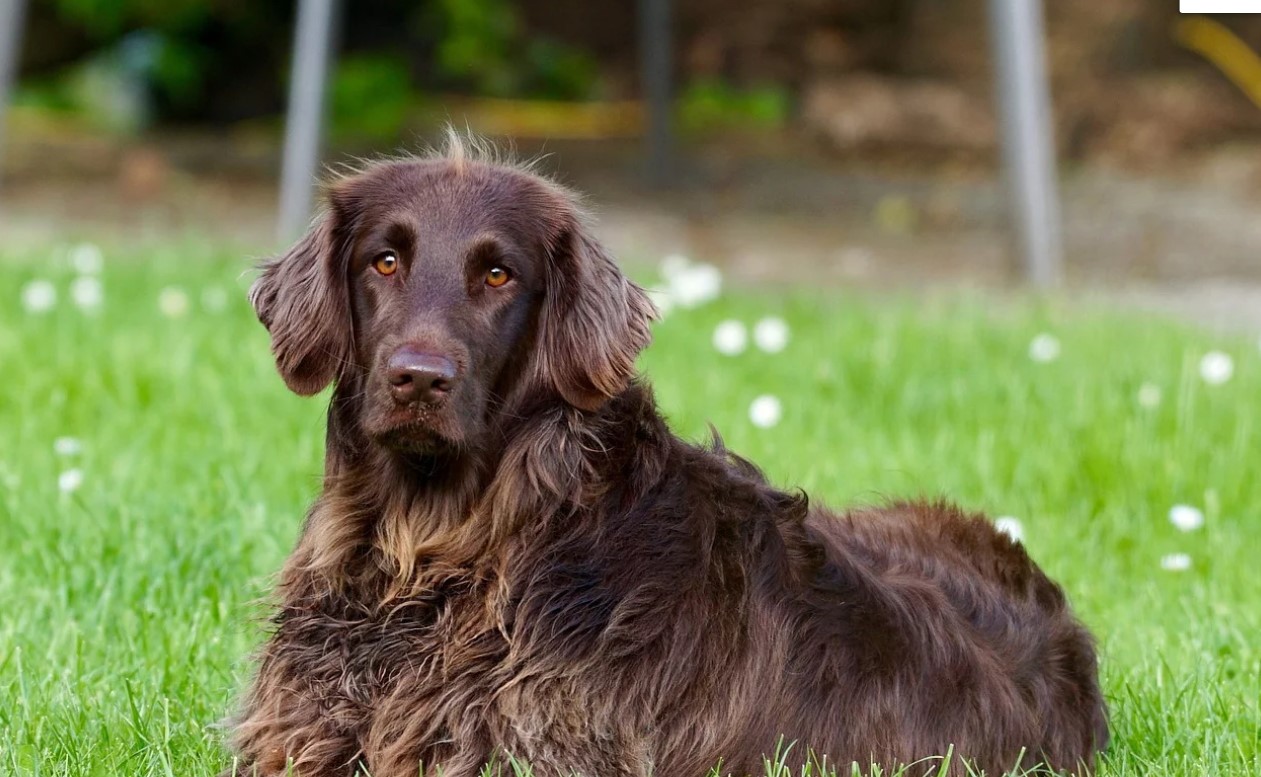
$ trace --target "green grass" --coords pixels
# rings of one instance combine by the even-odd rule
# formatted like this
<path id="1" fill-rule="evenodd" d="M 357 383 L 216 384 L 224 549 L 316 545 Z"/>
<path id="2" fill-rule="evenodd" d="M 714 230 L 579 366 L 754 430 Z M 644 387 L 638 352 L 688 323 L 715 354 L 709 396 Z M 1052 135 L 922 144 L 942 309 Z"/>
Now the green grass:
<path id="1" fill-rule="evenodd" d="M 1080 614 L 1099 636 L 1115 734 L 1104 775 L 1255 775 L 1261 772 L 1261 613 L 1257 539 L 1261 525 L 1261 358 L 1255 340 L 1216 337 L 1161 320 L 1047 303 L 979 297 L 874 300 L 843 291 L 770 297 L 739 295 L 666 319 L 642 362 L 678 432 L 697 439 L 712 420 L 732 447 L 762 464 L 773 479 L 837 506 L 901 495 L 946 495 L 970 507 L 1021 518 L 1031 554 L 1065 585 Z M 258 603 L 292 543 L 304 509 L 317 490 L 322 450 L 324 401 L 292 397 L 272 370 L 265 336 L 244 301 L 243 259 L 193 244 L 110 257 L 102 311 L 86 316 L 67 301 L 71 273 L 50 249 L 0 258 L 0 773 L 49 775 L 186 775 L 214 773 L 227 759 L 215 722 L 230 709 L 261 631 Z M 793 326 L 785 352 L 722 357 L 709 344 L 715 323 L 731 316 L 750 322 L 765 313 L 780 314 Z M 19 303 L 21 286 L 37 276 L 55 281 L 60 304 L 46 315 L 27 314 Z M 1212 347 L 1234 355 L 1235 377 L 1210 387 L 1198 378 L 1197 360 Z M 769 430 L 747 421 L 750 400 L 767 392 L 783 399 L 784 420 Z M 1166 513 L 1177 502 L 1203 507 L 1205 528 L 1184 535 L 1169 524 Z M 1029 361 L 1028 342 L 1044 330 L 1060 338 L 1064 353 L 1050 365 Z M 188 314 L 171 320 L 158 313 L 158 292 L 171 285 L 188 291 Z M 1140 408 L 1135 396 L 1144 381 L 1161 387 L 1164 400 L 1156 410 Z M 200 301 L 209 286 L 229 292 L 226 310 L 210 313 Z M 71 494 L 58 493 L 59 472 L 81 467 L 83 486 Z M 1176 551 L 1193 558 L 1186 572 L 1163 571 L 1159 559 Z M 55 454 L 54 439 L 66 435 L 82 440 L 80 455 Z"/>

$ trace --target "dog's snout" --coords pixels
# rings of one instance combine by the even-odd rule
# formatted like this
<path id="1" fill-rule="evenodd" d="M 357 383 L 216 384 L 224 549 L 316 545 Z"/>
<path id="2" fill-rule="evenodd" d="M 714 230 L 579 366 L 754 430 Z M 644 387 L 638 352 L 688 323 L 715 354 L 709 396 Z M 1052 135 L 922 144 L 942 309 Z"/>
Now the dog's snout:
<path id="1" fill-rule="evenodd" d="M 457 380 L 457 367 L 451 359 L 442 355 L 424 351 L 407 345 L 396 351 L 387 362 L 387 376 L 394 399 L 400 404 L 409 404 L 417 401 L 428 404 L 436 403 L 451 390 Z"/>

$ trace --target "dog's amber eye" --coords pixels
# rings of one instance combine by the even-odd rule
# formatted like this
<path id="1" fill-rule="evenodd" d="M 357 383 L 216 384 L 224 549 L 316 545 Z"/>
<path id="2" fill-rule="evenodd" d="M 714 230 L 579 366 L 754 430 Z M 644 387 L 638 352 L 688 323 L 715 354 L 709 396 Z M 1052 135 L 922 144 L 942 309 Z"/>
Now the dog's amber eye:
<path id="1" fill-rule="evenodd" d="M 493 288 L 497 288 L 502 286 L 510 280 L 510 274 L 506 269 L 499 267 L 493 267 L 487 273 L 485 277 L 485 284 Z"/>
<path id="2" fill-rule="evenodd" d="M 389 276 L 396 272 L 399 262 L 396 254 L 392 252 L 385 252 L 376 257 L 373 263 L 373 268 L 380 274 L 384 276 Z"/>

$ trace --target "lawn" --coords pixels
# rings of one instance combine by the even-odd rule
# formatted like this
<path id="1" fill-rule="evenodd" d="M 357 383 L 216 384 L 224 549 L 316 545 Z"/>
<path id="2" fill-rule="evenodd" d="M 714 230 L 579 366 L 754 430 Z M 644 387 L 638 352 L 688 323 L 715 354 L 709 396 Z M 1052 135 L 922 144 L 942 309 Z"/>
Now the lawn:
<path id="1" fill-rule="evenodd" d="M 1099 636 L 1115 734 L 1103 775 L 1261 775 L 1261 476 L 1261 356 L 1256 338 L 1211 335 L 1170 321 L 1056 302 L 960 295 L 898 299 L 841 290 L 768 295 L 737 292 L 666 317 L 642 363 L 678 433 L 699 439 L 711 420 L 733 448 L 763 465 L 772 479 L 838 506 L 908 495 L 947 495 L 969 507 L 1019 519 L 1031 555 L 1064 584 L 1077 610 Z M 19 775 L 202 775 L 226 764 L 217 727 L 249 671 L 248 654 L 261 636 L 262 599 L 319 484 L 324 401 L 290 396 L 272 369 L 265 336 L 243 298 L 245 258 L 191 241 L 152 251 L 107 250 L 100 308 L 85 313 L 72 300 L 92 301 L 93 283 L 79 281 L 66 247 L 0 254 L 0 735 L 0 773 Z M 712 344 L 714 329 L 725 318 L 753 322 L 768 314 L 784 318 L 792 333 L 783 352 L 722 355 Z M 1232 356 L 1233 376 L 1216 384 L 1201 379 L 1201 357 L 1215 349 Z M 768 429 L 750 423 L 749 406 L 762 394 L 779 398 L 783 417 Z M 1202 510 L 1204 526 L 1184 532 L 1169 519 L 1175 504 Z M 58 299 L 50 310 L 30 313 L 22 303 L 49 302 L 37 280 L 50 281 Z M 94 271 L 91 252 L 78 251 L 80 270 Z"/>

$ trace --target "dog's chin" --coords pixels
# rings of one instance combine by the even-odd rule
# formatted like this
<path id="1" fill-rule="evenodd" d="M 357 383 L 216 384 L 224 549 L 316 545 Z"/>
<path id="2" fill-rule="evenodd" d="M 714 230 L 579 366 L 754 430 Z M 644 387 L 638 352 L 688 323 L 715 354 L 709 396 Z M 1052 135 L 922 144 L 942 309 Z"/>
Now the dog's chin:
<path id="1" fill-rule="evenodd" d="M 410 427 L 403 427 L 389 430 L 376 436 L 375 440 L 378 445 L 392 452 L 427 457 L 440 457 L 454 452 L 457 447 L 455 443 L 427 429 Z"/>
<path id="2" fill-rule="evenodd" d="M 430 414 L 396 413 L 372 426 L 368 431 L 373 442 L 382 448 L 398 453 L 431 457 L 439 457 L 456 452 L 459 447 L 460 436 L 444 418 Z"/>

